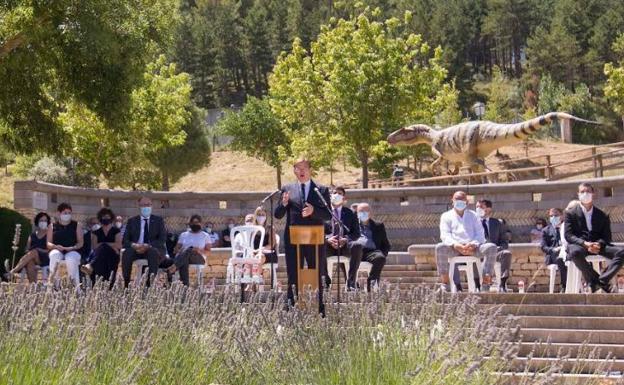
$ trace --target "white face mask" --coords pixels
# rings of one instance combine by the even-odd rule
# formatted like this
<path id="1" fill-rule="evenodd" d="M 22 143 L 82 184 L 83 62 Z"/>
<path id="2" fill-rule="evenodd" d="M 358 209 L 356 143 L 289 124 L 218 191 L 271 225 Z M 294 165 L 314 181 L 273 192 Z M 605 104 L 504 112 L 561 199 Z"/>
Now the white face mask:
<path id="1" fill-rule="evenodd" d="M 121 229 L 122 225 L 122 222 L 115 222 L 115 227 L 118 227 L 116 228 Z"/>
<path id="2" fill-rule="evenodd" d="M 537 224 L 536 227 L 538 230 L 542 230 L 543 229 L 543 225 L 541 224 Z"/>
<path id="3" fill-rule="evenodd" d="M 484 218 L 486 214 L 485 215 L 485 210 L 483 208 L 479 207 L 477 207 L 476 210 L 477 215 L 481 218 Z"/>
<path id="4" fill-rule="evenodd" d="M 48 225 L 48 222 L 46 221 L 40 221 L 38 224 L 38 228 L 42 230 L 43 230 L 47 229 Z"/>
<path id="5" fill-rule="evenodd" d="M 358 217 L 358 218 L 361 222 L 365 222 L 369 220 L 369 213 L 365 211 L 361 211 L 357 213 Z"/>
<path id="6" fill-rule="evenodd" d="M 462 210 L 466 209 L 467 205 L 467 202 L 463 200 L 454 200 L 453 203 L 453 207 L 456 209 L 461 211 Z"/>
<path id="7" fill-rule="evenodd" d="M 205 230 L 207 233 L 211 233 L 212 232 L 212 228 L 210 227 L 206 227 Z"/>
<path id="8" fill-rule="evenodd" d="M 342 204 L 344 199 L 342 195 L 337 193 L 333 194 L 332 193 L 331 200 L 332 205 L 337 206 L 343 205 Z"/>
<path id="9" fill-rule="evenodd" d="M 592 202 L 593 200 L 593 194 L 589 192 L 583 192 L 578 194 L 579 201 L 584 204 L 587 204 Z"/>
<path id="10" fill-rule="evenodd" d="M 61 214 L 60 217 L 60 221 L 66 223 L 71 221 L 72 214 Z"/>
<path id="11" fill-rule="evenodd" d="M 266 216 L 257 216 L 256 219 L 259 224 L 262 225 L 266 222 Z"/>

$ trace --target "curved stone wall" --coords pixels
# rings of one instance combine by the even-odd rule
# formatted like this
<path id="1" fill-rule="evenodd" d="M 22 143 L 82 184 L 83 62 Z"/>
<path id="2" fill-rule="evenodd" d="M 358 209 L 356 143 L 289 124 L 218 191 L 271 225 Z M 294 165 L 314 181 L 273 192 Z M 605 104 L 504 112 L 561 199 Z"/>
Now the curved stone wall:
<path id="1" fill-rule="evenodd" d="M 514 242 L 527 242 L 529 230 L 536 216 L 545 216 L 549 207 L 565 207 L 570 199 L 574 199 L 578 181 L 543 182 L 539 181 L 510 183 L 466 186 L 447 186 L 374 189 L 355 189 L 347 191 L 348 203 L 365 201 L 371 204 L 374 218 L 385 223 L 393 249 L 405 251 L 409 245 L 437 243 L 439 234 L 438 227 L 440 214 L 449 208 L 450 195 L 460 188 L 468 192 L 472 199 L 486 198 L 493 201 L 495 216 L 506 220 L 512 232 Z M 65 201 L 71 203 L 77 218 L 81 219 L 95 214 L 100 207 L 109 206 L 117 213 L 125 217 L 137 214 L 136 201 L 142 192 L 101 189 L 90 189 L 55 185 L 32 181 L 16 181 L 14 193 L 14 205 L 17 210 L 29 216 L 41 209 L 53 213 L 58 203 Z M 229 217 L 241 222 L 245 214 L 253 212 L 267 192 L 149 192 L 154 202 L 154 212 L 165 217 L 168 227 L 173 231 L 182 231 L 190 215 L 197 213 L 214 221 L 221 230 Z M 615 241 L 624 241 L 624 176 L 588 180 L 596 186 L 596 204 L 610 214 Z M 275 221 L 280 231 L 283 227 L 283 221 Z"/>

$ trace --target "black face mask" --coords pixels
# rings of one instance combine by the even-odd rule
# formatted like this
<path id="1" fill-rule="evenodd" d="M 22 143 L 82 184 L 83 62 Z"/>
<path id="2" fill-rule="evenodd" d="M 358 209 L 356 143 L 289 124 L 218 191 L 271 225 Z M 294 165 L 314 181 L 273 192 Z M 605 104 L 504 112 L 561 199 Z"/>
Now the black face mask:
<path id="1" fill-rule="evenodd" d="M 110 218 L 102 218 L 100 222 L 103 225 L 108 225 L 112 223 L 112 219 Z"/>
<path id="2" fill-rule="evenodd" d="M 199 232 L 201 229 L 201 225 L 197 224 L 190 224 L 190 226 L 189 226 L 192 232 Z"/>

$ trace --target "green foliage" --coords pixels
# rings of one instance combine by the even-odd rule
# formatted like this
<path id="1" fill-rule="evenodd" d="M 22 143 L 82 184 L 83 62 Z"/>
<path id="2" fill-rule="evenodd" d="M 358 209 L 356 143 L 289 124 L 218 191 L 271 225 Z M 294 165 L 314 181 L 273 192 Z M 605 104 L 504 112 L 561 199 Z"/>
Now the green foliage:
<path id="1" fill-rule="evenodd" d="M 368 187 L 368 167 L 373 147 L 391 131 L 410 121 L 432 122 L 446 106 L 442 104 L 454 90 L 449 84 L 445 84 L 446 71 L 440 64 L 441 50 L 437 49 L 433 52 L 420 36 L 402 32 L 403 23 L 399 19 L 393 18 L 383 21 L 377 21 L 379 11 L 366 11 L 348 20 L 340 19 L 333 25 L 323 26 L 317 41 L 312 43 L 310 51 L 306 50 L 299 40 L 295 40 L 291 54 L 279 58 L 270 81 L 271 104 L 277 115 L 282 118 L 291 130 L 307 135 L 326 132 L 341 139 L 346 148 L 361 164 L 363 186 Z"/>
<path id="2" fill-rule="evenodd" d="M 392 166 L 402 159 L 403 155 L 398 147 L 390 146 L 387 141 L 381 141 L 371 149 L 371 158 L 370 167 L 371 171 L 376 172 L 379 178 L 387 178 L 391 176 L 393 170 Z"/>
<path id="3" fill-rule="evenodd" d="M 0 97 L 0 139 L 16 152 L 57 151 L 65 138 L 57 119 L 67 103 L 74 101 L 83 104 L 114 129 L 123 129 L 119 124 L 128 108 L 131 92 L 141 81 L 146 63 L 152 60 L 157 49 L 168 45 L 177 19 L 176 0 L 138 0 L 130 3 L 122 0 L 101 1 L 97 0 L 81 1 L 79 7 L 69 0 L 56 0 L 43 3 L 22 0 L 3 3 L 0 7 Z"/>
<path id="4" fill-rule="evenodd" d="M 604 90 L 605 95 L 613 106 L 614 110 L 621 116 L 624 116 L 624 33 L 616 41 L 613 46 L 614 51 L 620 56 L 620 60 L 617 66 L 612 63 L 605 64 L 604 72 L 607 77 L 607 81 Z"/>
<path id="5" fill-rule="evenodd" d="M 260 159 L 276 169 L 278 186 L 280 188 L 281 164 L 290 154 L 290 139 L 281 122 L 272 110 L 268 100 L 250 97 L 241 111 L 237 112 L 229 112 L 218 122 L 218 129 L 224 134 L 233 138 L 230 148 L 236 151 L 241 151 L 252 157 Z"/>
<path id="6" fill-rule="evenodd" d="M 486 120 L 503 123 L 510 123 L 517 119 L 521 101 L 519 95 L 519 90 L 517 82 L 506 77 L 499 68 L 493 69 L 493 78 L 489 85 L 488 96 L 484 118 Z"/>
<path id="7" fill-rule="evenodd" d="M 16 211 L 4 207 L 0 207 L 0 272 L 5 272 L 4 265 L 4 261 L 7 260 L 12 261 L 13 257 L 13 250 L 11 249 L 15 235 L 15 230 L 16 224 L 21 224 L 21 231 L 17 250 L 14 262 L 16 263 L 23 254 L 25 249 L 27 240 L 32 228 L 31 222 L 21 214 Z"/>
<path id="8" fill-rule="evenodd" d="M 192 102 L 189 74 L 177 73 L 175 64 L 167 64 L 163 55 L 158 60 L 148 66 L 141 86 L 133 91 L 131 97 L 131 105 L 125 129 L 120 131 L 113 130 L 109 127 L 84 105 L 73 104 L 58 118 L 69 139 L 63 147 L 64 154 L 70 158 L 78 160 L 83 172 L 103 177 L 111 187 L 144 188 L 168 188 L 170 181 L 174 181 L 189 172 L 203 166 L 207 162 L 210 152 L 200 112 L 196 110 Z"/>

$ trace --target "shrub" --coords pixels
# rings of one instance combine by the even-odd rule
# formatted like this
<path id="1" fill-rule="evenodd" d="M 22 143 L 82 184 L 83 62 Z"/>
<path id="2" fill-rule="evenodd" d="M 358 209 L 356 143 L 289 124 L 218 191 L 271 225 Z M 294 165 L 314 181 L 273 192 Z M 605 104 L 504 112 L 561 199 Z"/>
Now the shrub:
<path id="1" fill-rule="evenodd" d="M 13 256 L 12 244 L 15 233 L 15 225 L 19 223 L 21 226 L 21 234 L 18 248 L 15 259 L 15 263 L 22 256 L 26 245 L 26 242 L 32 230 L 32 226 L 30 220 L 17 212 L 8 208 L 0 207 L 0 271 L 4 272 L 4 261 L 8 259 L 10 262 Z"/>

